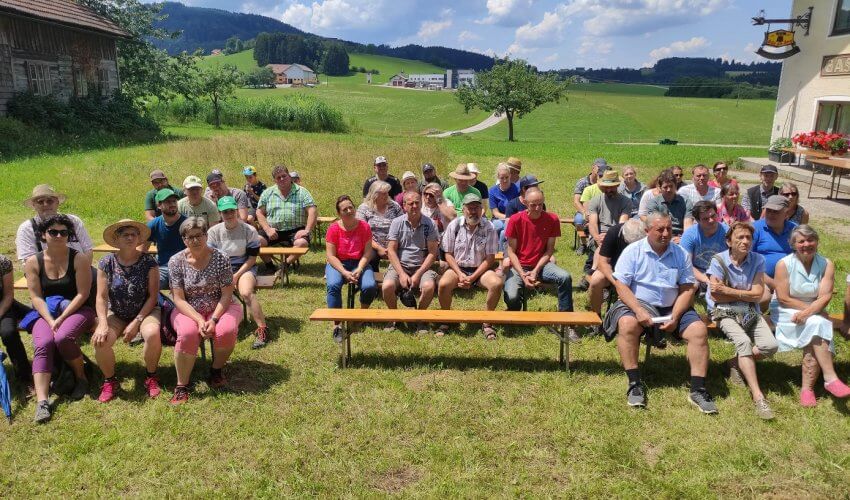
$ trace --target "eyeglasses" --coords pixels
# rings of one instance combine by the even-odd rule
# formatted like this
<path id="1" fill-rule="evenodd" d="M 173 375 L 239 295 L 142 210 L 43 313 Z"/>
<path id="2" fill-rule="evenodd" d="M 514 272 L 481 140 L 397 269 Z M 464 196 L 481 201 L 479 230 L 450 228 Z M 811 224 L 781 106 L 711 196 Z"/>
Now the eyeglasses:
<path id="1" fill-rule="evenodd" d="M 69 235 L 69 230 L 65 229 L 58 230 L 56 229 L 47 229 L 47 234 L 53 237 L 68 237 Z"/>
<path id="2" fill-rule="evenodd" d="M 275 178 L 276 181 L 282 181 L 286 179 L 286 178 L 290 178 L 291 180 L 291 177 L 287 174 L 288 175 L 284 175 L 276 177 Z"/>
<path id="3" fill-rule="evenodd" d="M 799 193 L 795 192 L 783 192 L 779 194 L 783 195 L 781 196 L 792 197 L 797 197 Z"/>
<path id="4" fill-rule="evenodd" d="M 183 236 L 183 239 L 188 242 L 201 241 L 204 237 L 208 236 L 204 233 L 201 234 L 195 235 L 189 235 Z"/>
<path id="5" fill-rule="evenodd" d="M 728 171 L 728 167 L 719 167 L 714 169 L 714 172 L 727 171 Z"/>

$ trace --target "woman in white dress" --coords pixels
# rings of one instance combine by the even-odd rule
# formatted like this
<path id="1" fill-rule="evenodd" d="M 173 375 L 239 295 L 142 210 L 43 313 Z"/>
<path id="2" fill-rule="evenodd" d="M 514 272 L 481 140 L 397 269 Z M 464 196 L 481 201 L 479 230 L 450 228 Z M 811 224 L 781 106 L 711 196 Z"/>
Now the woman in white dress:
<path id="1" fill-rule="evenodd" d="M 837 378 L 833 362 L 833 325 L 827 314 L 826 309 L 832 297 L 834 282 L 834 263 L 818 253 L 818 233 L 806 224 L 795 227 L 791 234 L 789 243 L 795 252 L 778 261 L 775 274 L 777 307 L 772 309 L 776 312 L 776 337 L 780 352 L 803 348 L 802 386 L 800 396 L 801 406 L 812 407 L 817 404 L 813 385 L 822 371 L 824 378 L 824 386 L 827 392 L 838 398 L 850 397 L 850 388 Z"/>

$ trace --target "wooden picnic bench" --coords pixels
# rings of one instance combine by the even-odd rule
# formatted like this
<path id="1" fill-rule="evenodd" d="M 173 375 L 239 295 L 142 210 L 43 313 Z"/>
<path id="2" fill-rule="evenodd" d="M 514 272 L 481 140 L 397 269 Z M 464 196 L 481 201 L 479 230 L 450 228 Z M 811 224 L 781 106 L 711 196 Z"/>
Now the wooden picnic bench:
<path id="1" fill-rule="evenodd" d="M 602 324 L 599 316 L 592 312 L 539 312 L 517 311 L 455 310 L 383 309 L 316 309 L 310 316 L 310 321 L 341 321 L 343 329 L 343 339 L 341 343 L 340 364 L 342 368 L 346 368 L 351 358 L 351 324 L 357 322 L 416 322 L 457 324 L 462 323 L 486 323 L 508 325 L 545 326 L 558 337 L 560 345 L 559 354 L 559 363 L 569 374 L 569 341 L 566 328 L 573 326 L 593 326 Z"/>
<path id="2" fill-rule="evenodd" d="M 565 218 L 560 218 L 560 223 L 565 225 L 569 225 L 573 226 L 574 231 L 574 235 L 573 250 L 578 249 L 578 243 L 580 239 L 585 239 L 587 236 L 586 231 L 575 226 L 573 219 Z"/>
<path id="3" fill-rule="evenodd" d="M 831 154 L 827 152 L 795 147 L 791 147 L 789 148 L 780 148 L 780 151 L 794 154 L 796 158 L 796 166 L 800 168 L 802 161 L 802 156 L 806 155 L 810 162 L 811 158 L 820 159 L 830 158 Z M 788 162 L 789 166 L 792 163 Z"/>

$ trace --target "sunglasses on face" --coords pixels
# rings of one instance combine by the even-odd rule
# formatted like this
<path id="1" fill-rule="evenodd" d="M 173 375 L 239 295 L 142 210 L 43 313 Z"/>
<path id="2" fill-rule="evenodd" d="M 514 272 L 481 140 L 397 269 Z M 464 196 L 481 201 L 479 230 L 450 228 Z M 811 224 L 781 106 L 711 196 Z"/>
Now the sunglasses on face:
<path id="1" fill-rule="evenodd" d="M 719 167 L 714 169 L 715 172 L 726 171 L 728 170 L 728 167 Z"/>
<path id="2" fill-rule="evenodd" d="M 56 229 L 47 229 L 47 234 L 53 237 L 68 237 L 69 233 L 69 230 L 65 229 L 58 230 Z"/>
<path id="3" fill-rule="evenodd" d="M 795 192 L 782 192 L 781 195 L 788 197 L 797 197 L 799 193 Z"/>

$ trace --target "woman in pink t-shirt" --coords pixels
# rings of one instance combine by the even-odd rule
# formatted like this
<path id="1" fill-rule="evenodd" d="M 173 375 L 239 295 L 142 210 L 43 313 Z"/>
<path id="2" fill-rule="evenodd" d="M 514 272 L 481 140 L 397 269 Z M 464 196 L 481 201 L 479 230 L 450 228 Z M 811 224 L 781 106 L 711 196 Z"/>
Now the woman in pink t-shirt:
<path id="1" fill-rule="evenodd" d="M 736 221 L 747 222 L 752 222 L 747 210 L 739 204 L 739 186 L 730 182 L 725 184 L 721 188 L 721 192 L 720 197 L 717 203 L 717 215 L 719 222 L 729 225 Z"/>
<path id="2" fill-rule="evenodd" d="M 340 219 L 330 225 L 325 238 L 327 262 L 325 274 L 327 286 L 327 303 L 329 308 L 342 308 L 342 288 L 344 284 L 353 283 L 359 285 L 361 308 L 368 308 L 378 293 L 373 271 L 369 264 L 373 256 L 372 241 L 372 232 L 367 222 L 356 218 L 356 209 L 349 195 L 342 195 L 337 199 L 336 210 Z M 339 322 L 334 322 L 333 337 L 336 342 L 343 342 L 343 330 Z"/>

